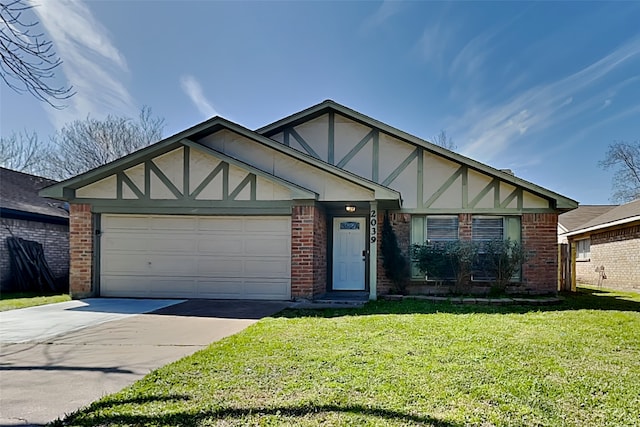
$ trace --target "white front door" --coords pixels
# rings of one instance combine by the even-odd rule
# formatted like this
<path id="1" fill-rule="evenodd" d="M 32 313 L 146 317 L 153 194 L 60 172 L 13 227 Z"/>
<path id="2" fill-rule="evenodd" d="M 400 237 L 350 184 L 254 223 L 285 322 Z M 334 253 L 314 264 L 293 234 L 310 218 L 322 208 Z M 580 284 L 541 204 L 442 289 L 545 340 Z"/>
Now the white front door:
<path id="1" fill-rule="evenodd" d="M 344 218 L 333 218 L 333 290 L 365 290 L 365 251 L 366 249 L 365 244 L 366 222 L 365 218 L 344 217 Z"/>

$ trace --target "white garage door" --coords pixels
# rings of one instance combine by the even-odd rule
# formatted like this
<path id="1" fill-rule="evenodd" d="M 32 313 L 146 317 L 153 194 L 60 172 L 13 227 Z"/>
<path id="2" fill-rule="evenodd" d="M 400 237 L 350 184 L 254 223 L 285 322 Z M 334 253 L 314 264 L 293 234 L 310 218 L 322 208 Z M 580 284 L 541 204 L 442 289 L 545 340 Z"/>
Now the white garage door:
<path id="1" fill-rule="evenodd" d="M 100 292 L 102 296 L 119 297 L 153 297 L 247 299 L 290 299 L 290 217 L 228 217 L 160 215 L 105 215 L 101 217 L 100 264 Z"/>

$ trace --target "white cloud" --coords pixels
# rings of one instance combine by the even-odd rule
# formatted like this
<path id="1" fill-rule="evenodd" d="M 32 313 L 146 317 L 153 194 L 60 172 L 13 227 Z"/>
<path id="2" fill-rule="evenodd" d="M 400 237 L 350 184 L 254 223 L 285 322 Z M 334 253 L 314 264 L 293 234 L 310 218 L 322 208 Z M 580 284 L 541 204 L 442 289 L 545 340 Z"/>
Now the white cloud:
<path id="1" fill-rule="evenodd" d="M 32 0 L 34 10 L 54 45 L 56 52 L 63 62 L 61 69 L 77 93 L 67 101 L 68 108 L 50 113 L 54 126 L 59 127 L 68 121 L 85 117 L 88 113 L 99 117 L 111 113 L 115 114 L 134 115 L 137 111 L 134 100 L 122 81 L 128 77 L 129 71 L 124 55 L 111 43 L 108 31 L 93 15 L 85 3 L 79 0 L 37 1 Z"/>
<path id="2" fill-rule="evenodd" d="M 204 94 L 200 84 L 192 75 L 185 75 L 180 78 L 180 83 L 183 90 L 193 103 L 202 115 L 208 118 L 218 115 L 215 109 L 207 99 Z"/>
<path id="3" fill-rule="evenodd" d="M 402 3 L 397 0 L 384 0 L 379 7 L 373 14 L 366 18 L 361 27 L 361 31 L 367 32 L 372 31 L 381 26 L 400 11 Z"/>
<path id="4" fill-rule="evenodd" d="M 578 104 L 574 103 L 575 94 L 585 91 L 608 74 L 633 58 L 640 56 L 640 37 L 632 40 L 588 66 L 571 75 L 551 83 L 532 87 L 512 97 L 504 103 L 496 105 L 480 104 L 474 105 L 456 122 L 461 124 L 451 133 L 464 136 L 457 140 L 468 141 L 461 151 L 466 155 L 488 161 L 500 155 L 510 144 L 517 143 L 518 138 L 528 133 L 541 131 L 585 112 L 596 108 L 602 102 L 602 98 L 589 98 Z"/>

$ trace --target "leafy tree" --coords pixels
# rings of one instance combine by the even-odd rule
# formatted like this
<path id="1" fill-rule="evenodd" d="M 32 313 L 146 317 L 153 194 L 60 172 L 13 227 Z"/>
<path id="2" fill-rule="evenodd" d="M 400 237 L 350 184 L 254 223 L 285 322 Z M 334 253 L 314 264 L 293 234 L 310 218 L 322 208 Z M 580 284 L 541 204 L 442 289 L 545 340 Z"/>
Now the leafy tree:
<path id="1" fill-rule="evenodd" d="M 614 191 L 611 197 L 611 201 L 625 203 L 640 198 L 640 141 L 631 142 L 621 141 L 615 141 L 609 145 L 604 159 L 599 162 L 599 166 L 606 170 L 611 169 L 615 170 L 612 186 Z"/>
<path id="2" fill-rule="evenodd" d="M 0 138 L 0 166 L 9 169 L 36 175 L 43 174 L 42 166 L 49 159 L 49 151 L 47 147 L 39 141 L 38 135 L 34 132 L 29 132 L 25 130 L 19 133 L 13 132 L 10 136 Z"/>
<path id="3" fill-rule="evenodd" d="M 24 18 L 23 13 L 34 7 L 21 0 L 4 1 L 0 2 L 0 76 L 7 86 L 19 93 L 29 92 L 39 100 L 47 103 L 56 108 L 63 108 L 55 102 L 66 99 L 74 94 L 71 86 L 55 86 L 48 82 L 55 77 L 55 69 L 60 66 L 62 62 L 53 49 L 52 42 L 43 38 L 43 32 L 31 32 L 38 27 L 39 21 L 33 22 Z"/>
<path id="4" fill-rule="evenodd" d="M 65 179 L 105 164 L 151 144 L 161 139 L 164 126 L 164 119 L 151 116 L 151 108 L 143 107 L 137 121 L 128 118 L 109 115 L 102 121 L 88 116 L 83 120 L 76 120 L 63 126 L 51 139 L 51 147 L 52 153 L 47 166 L 47 175 L 57 179 Z"/>
<path id="5" fill-rule="evenodd" d="M 382 231 L 381 250 L 383 261 L 383 265 L 386 275 L 393 284 L 393 291 L 403 294 L 406 292 L 406 288 L 410 273 L 409 268 L 409 264 L 402 252 L 398 244 L 396 235 L 391 224 L 389 217 L 388 212 L 385 212 Z"/>

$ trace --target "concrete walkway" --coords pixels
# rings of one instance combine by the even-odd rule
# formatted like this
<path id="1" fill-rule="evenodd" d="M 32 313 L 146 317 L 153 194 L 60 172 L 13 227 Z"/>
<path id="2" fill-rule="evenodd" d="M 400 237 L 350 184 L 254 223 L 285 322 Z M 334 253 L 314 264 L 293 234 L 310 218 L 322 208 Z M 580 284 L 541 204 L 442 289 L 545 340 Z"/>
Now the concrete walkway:
<path id="1" fill-rule="evenodd" d="M 157 368 L 204 348 L 212 342 L 241 331 L 262 317 L 273 314 L 288 306 L 286 302 L 230 301 L 198 300 L 190 301 L 132 300 L 99 299 L 86 301 L 87 305 L 64 303 L 7 312 L 1 317 L 0 342 L 0 425 L 40 425 L 54 420 L 78 409 L 105 395 L 118 391 Z M 5 327 L 5 318 L 8 325 L 14 325 L 22 315 L 22 325 L 28 324 L 22 336 L 13 328 Z M 59 324 L 69 320 L 66 330 Z M 32 321 L 41 327 L 29 325 Z M 151 313 L 139 314 L 154 309 Z M 56 320 L 47 323 L 47 318 Z"/>

